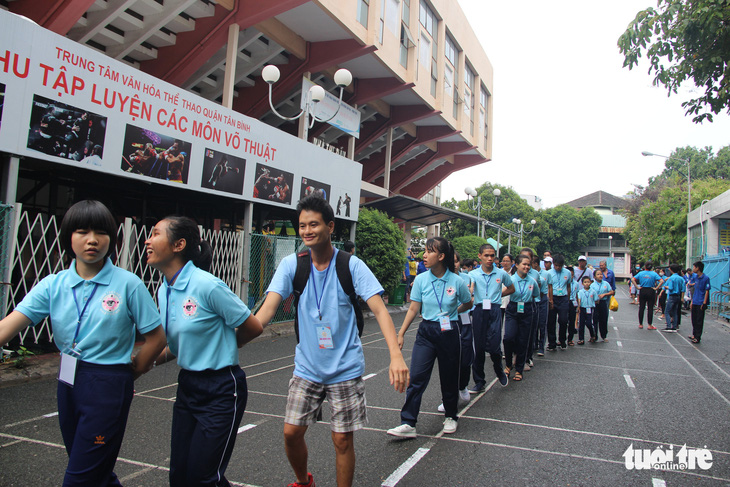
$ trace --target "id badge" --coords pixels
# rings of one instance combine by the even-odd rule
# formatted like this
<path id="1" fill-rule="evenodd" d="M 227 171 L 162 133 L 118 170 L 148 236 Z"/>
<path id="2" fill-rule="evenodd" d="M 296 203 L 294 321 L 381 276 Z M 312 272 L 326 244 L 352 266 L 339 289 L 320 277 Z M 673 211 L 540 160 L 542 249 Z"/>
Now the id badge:
<path id="1" fill-rule="evenodd" d="M 483 302 L 483 310 L 491 310 L 491 307 L 492 303 L 490 299 L 484 299 Z"/>
<path id="2" fill-rule="evenodd" d="M 586 314 L 589 314 L 590 315 L 592 311 L 592 308 L 586 308 Z"/>
<path id="3" fill-rule="evenodd" d="M 461 314 L 460 315 L 462 324 L 469 324 L 471 323 L 471 319 L 469 315 L 469 312 L 468 311 Z"/>
<path id="4" fill-rule="evenodd" d="M 573 300 L 573 302 L 572 300 L 573 306 L 577 307 L 578 305 L 578 304 L 577 300 Z"/>
<path id="5" fill-rule="evenodd" d="M 333 342 L 331 328 L 328 326 L 317 326 L 317 332 L 319 347 L 321 349 L 333 349 Z"/>
<path id="6" fill-rule="evenodd" d="M 440 324 L 441 328 L 441 331 L 448 331 L 452 330 L 452 328 L 450 318 L 447 314 L 447 316 L 440 316 L 439 319 Z"/>
<path id="7" fill-rule="evenodd" d="M 62 352 L 61 356 L 60 367 L 59 371 L 58 380 L 72 387 L 74 386 L 76 367 L 77 369 L 77 358 L 71 355 Z"/>
<path id="8" fill-rule="evenodd" d="M 557 289 L 556 295 L 559 296 L 563 296 L 565 295 L 565 291 L 561 289 L 559 289 L 558 291 Z"/>
<path id="9" fill-rule="evenodd" d="M 520 313 L 524 313 L 524 302 L 518 302 L 517 307 L 517 312 Z"/>

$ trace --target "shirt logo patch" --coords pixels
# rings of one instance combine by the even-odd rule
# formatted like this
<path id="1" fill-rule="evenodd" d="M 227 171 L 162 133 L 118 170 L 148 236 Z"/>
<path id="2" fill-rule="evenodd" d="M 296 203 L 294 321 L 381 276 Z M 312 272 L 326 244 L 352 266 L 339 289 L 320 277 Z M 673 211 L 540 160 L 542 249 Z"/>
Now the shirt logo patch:
<path id="1" fill-rule="evenodd" d="M 498 277 L 496 280 L 496 283 L 500 283 L 501 281 Z"/>
<path id="2" fill-rule="evenodd" d="M 182 307 L 183 313 L 186 317 L 190 318 L 194 317 L 197 313 L 198 308 L 198 304 L 195 299 L 191 297 L 187 297 L 184 302 Z"/>
<path id="3" fill-rule="evenodd" d="M 101 302 L 103 310 L 109 313 L 113 313 L 117 311 L 119 307 L 121 301 L 118 295 L 114 293 L 110 293 L 103 297 Z"/>
<path id="4" fill-rule="evenodd" d="M 448 296 L 452 296 L 454 295 L 456 291 L 454 287 L 448 287 L 446 290 L 446 292 Z"/>

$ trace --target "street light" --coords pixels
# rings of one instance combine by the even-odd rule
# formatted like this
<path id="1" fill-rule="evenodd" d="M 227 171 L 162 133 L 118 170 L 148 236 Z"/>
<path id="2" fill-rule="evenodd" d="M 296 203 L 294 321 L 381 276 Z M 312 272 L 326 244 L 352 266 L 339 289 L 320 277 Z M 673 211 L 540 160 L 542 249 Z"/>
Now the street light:
<path id="1" fill-rule="evenodd" d="M 516 225 L 519 234 L 519 238 L 518 245 L 522 248 L 523 239 L 523 235 L 532 233 L 534 230 L 534 225 L 536 224 L 536 220 L 531 220 L 530 223 L 532 226 L 530 231 L 524 231 L 524 226 L 521 220 L 517 218 L 513 218 L 511 222 Z"/>
<path id="2" fill-rule="evenodd" d="M 646 151 L 642 151 L 642 155 L 646 157 L 649 156 L 653 156 L 660 157 L 664 158 L 668 160 L 673 159 L 687 163 L 688 194 L 688 213 L 691 212 L 691 188 L 690 165 L 690 160 L 681 158 L 674 156 L 667 156 L 661 155 Z"/>
<path id="3" fill-rule="evenodd" d="M 279 80 L 280 76 L 280 70 L 274 65 L 267 65 L 262 70 L 261 77 L 268 84 L 269 100 L 270 107 L 275 115 L 282 119 L 291 121 L 298 119 L 305 114 L 307 115 L 306 122 L 303 126 L 303 131 L 302 138 L 307 140 L 308 136 L 308 130 L 312 128 L 315 121 L 322 122 L 327 122 L 332 119 L 339 113 L 342 103 L 344 88 L 350 85 L 352 81 L 352 75 L 348 69 L 338 69 L 333 77 L 336 84 L 340 89 L 339 98 L 337 109 L 333 115 L 326 119 L 320 119 L 314 113 L 317 104 L 323 100 L 325 96 L 325 89 L 318 85 L 312 86 L 307 93 L 302 94 L 305 98 L 305 108 L 301 110 L 299 114 L 293 117 L 287 117 L 280 114 L 275 108 L 272 99 L 273 84 Z"/>
<path id="4" fill-rule="evenodd" d="M 612 242 L 613 236 L 611 235 L 608 236 L 609 244 L 609 258 L 612 258 Z"/>
<path id="5" fill-rule="evenodd" d="M 700 259 L 704 259 L 705 249 L 704 227 L 703 222 L 704 216 L 703 207 L 706 203 L 710 204 L 710 200 L 705 199 L 701 202 L 700 209 L 700 216 L 701 236 L 701 240 Z M 707 210 L 706 214 L 710 214 L 710 210 Z"/>
<path id="6" fill-rule="evenodd" d="M 501 189 L 495 188 L 492 192 L 495 198 L 494 203 L 490 209 L 482 205 L 482 198 L 473 187 L 467 187 L 463 190 L 467 196 L 467 204 L 470 209 L 477 211 L 478 225 L 478 236 L 483 237 L 483 230 L 481 222 L 481 210 L 490 211 L 495 208 L 499 197 L 501 194 Z M 469 200 L 469 196 L 476 199 L 473 204 L 470 204 Z"/>

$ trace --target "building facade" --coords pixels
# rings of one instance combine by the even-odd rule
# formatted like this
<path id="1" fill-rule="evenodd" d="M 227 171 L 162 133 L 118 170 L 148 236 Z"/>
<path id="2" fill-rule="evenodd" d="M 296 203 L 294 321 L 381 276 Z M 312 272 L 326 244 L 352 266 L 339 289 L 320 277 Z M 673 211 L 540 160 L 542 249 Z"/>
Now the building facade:
<path id="1" fill-rule="evenodd" d="M 598 267 L 600 260 L 606 260 L 608 268 L 613 270 L 617 278 L 627 278 L 631 276 L 631 254 L 625 237 L 623 233 L 626 226 L 626 218 L 620 214 L 620 210 L 626 206 L 626 200 L 602 191 L 598 191 L 569 202 L 566 204 L 578 209 L 589 207 L 594 209 L 602 218 L 602 222 L 598 237 L 594 243 L 583 250 L 590 266 Z"/>

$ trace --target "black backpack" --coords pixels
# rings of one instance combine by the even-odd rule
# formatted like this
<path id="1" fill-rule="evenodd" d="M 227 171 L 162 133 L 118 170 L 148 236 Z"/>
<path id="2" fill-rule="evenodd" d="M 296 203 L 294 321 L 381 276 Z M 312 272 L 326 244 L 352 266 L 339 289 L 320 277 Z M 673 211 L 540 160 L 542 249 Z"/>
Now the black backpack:
<path id="1" fill-rule="evenodd" d="M 335 266 L 336 272 L 340 285 L 349 298 L 355 313 L 358 330 L 358 335 L 361 336 L 364 328 L 364 319 L 362 310 L 360 306 L 358 297 L 354 289 L 351 273 L 349 269 L 349 261 L 352 254 L 342 251 L 338 251 L 335 260 Z M 305 251 L 297 254 L 297 264 L 293 284 L 294 291 L 295 323 L 295 330 L 297 341 L 299 343 L 298 310 L 298 305 L 300 297 L 308 281 L 311 270 L 311 257 L 309 251 Z"/>

